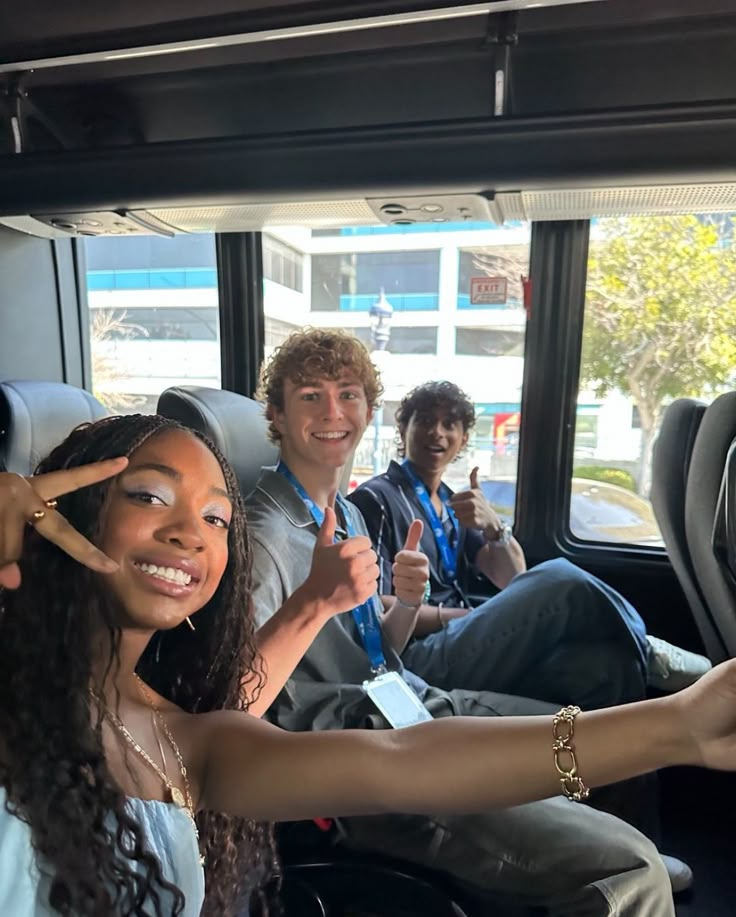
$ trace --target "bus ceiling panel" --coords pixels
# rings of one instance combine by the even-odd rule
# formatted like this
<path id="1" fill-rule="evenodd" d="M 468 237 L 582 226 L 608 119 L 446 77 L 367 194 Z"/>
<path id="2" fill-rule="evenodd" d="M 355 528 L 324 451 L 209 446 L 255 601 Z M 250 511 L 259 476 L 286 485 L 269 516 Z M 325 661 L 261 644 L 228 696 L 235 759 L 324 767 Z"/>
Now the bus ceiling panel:
<path id="1" fill-rule="evenodd" d="M 349 4 L 322 2 L 297 3 L 280 6 L 274 4 L 222 15 L 212 8 L 207 16 L 193 16 L 191 3 L 173 17 L 161 18 L 160 13 L 149 14 L 147 25 L 133 25 L 128 17 L 114 25 L 115 18 L 108 16 L 71 19 L 66 3 L 59 32 L 48 31 L 43 39 L 39 39 L 41 17 L 35 20 L 37 31 L 30 36 L 3 20 L 13 18 L 8 11 L 0 14 L 0 72 L 39 70 L 104 62 L 110 63 L 130 57 L 154 59 L 170 55 L 184 55 L 203 50 L 288 41 L 309 36 L 323 36 L 326 40 L 356 31 L 373 32 L 415 23 L 434 22 L 440 27 L 455 19 L 470 18 L 483 22 L 490 14 L 534 8 L 603 3 L 605 0 L 486 0 L 482 2 L 458 2 L 454 0 L 422 0 L 418 2 L 372 2 L 365 0 Z M 191 14 L 187 17 L 181 15 L 185 8 Z M 150 6 L 152 11 L 157 9 L 154 1 Z"/>
<path id="2" fill-rule="evenodd" d="M 643 4 L 638 0 L 490 0 L 484 3 L 461 0 L 285 0 L 209 0 L 205 14 L 200 0 L 151 0 L 144 4 L 91 4 L 83 0 L 35 0 L 31 14 L 16 1 L 3 4 L 0 13 L 0 63 L 18 65 L 23 69 L 66 65 L 77 55 L 102 55 L 123 50 L 159 58 L 164 49 L 171 53 L 192 53 L 175 47 L 176 43 L 195 45 L 205 42 L 223 45 L 255 41 L 275 43 L 298 36 L 305 28 L 317 33 L 320 25 L 353 23 L 352 28 L 366 29 L 392 26 L 409 21 L 436 21 L 442 26 L 453 17 L 483 17 L 489 12 L 515 10 L 524 11 L 522 29 L 533 31 L 568 31 L 583 28 L 607 28 L 640 22 L 663 22 L 733 13 L 729 0 L 654 0 Z"/>
<path id="3" fill-rule="evenodd" d="M 163 208 L 146 211 L 59 213 L 0 218 L 6 227 L 45 238 L 56 238 L 73 236 L 170 235 L 177 233 L 237 233 L 259 231 L 275 226 L 293 226 L 318 230 L 360 226 L 473 223 L 488 222 L 499 224 L 517 221 L 536 222 L 585 219 L 637 214 L 654 215 L 685 213 L 736 212 L 736 182 L 701 184 L 644 185 L 614 188 L 552 189 L 498 193 L 492 196 L 479 194 L 406 196 L 398 194 L 388 198 L 368 199 L 282 202 Z"/>
<path id="4" fill-rule="evenodd" d="M 341 201 L 322 201 L 158 209 L 149 212 L 149 217 L 184 232 L 237 232 L 264 229 L 270 226 L 296 226 L 318 229 L 372 225 L 410 225 L 420 223 L 492 222 L 498 224 L 520 221 L 545 221 L 576 220 L 637 214 L 648 215 L 736 212 L 736 181 L 730 182 L 693 184 L 643 185 L 613 188 L 550 189 L 489 194 L 394 196 L 388 199 Z"/>
<path id="5" fill-rule="evenodd" d="M 0 50 L 0 78 L 20 75 L 23 85 L 30 89 L 67 85 L 83 87 L 93 85 L 137 86 L 158 85 L 176 74 L 192 74 L 192 79 L 207 85 L 220 70 L 229 78 L 233 72 L 259 65 L 272 65 L 295 60 L 308 63 L 311 58 L 333 57 L 339 61 L 346 61 L 352 56 L 372 51 L 409 53 L 413 48 L 459 41 L 474 41 L 476 45 L 483 45 L 487 29 L 486 17 L 464 17 L 442 22 L 440 31 L 434 21 L 420 21 L 378 30 L 355 30 L 325 34 L 306 31 L 288 41 L 256 41 L 237 44 L 225 42 L 217 43 L 202 41 L 194 43 L 186 53 L 162 52 L 157 54 L 117 53 L 90 55 L 87 62 L 76 62 L 69 58 L 65 64 L 53 65 L 51 58 L 36 62 L 9 57 Z"/>
<path id="6" fill-rule="evenodd" d="M 646 184 L 730 182 L 736 180 L 736 105 L 719 104 L 625 113 L 614 117 L 582 116 L 563 118 L 478 119 L 453 123 L 331 131 L 297 132 L 289 136 L 266 136 L 252 139 L 159 144 L 92 151 L 0 157 L 0 215 L 153 209 L 179 206 L 336 200 L 404 194 L 466 193 L 470 191 L 529 191 L 565 188 L 618 187 Z"/>
<path id="7" fill-rule="evenodd" d="M 403 44 L 404 29 L 386 32 L 389 42 L 379 49 L 359 50 L 346 39 L 344 53 L 255 61 L 228 66 L 100 78 L 102 66 L 57 71 L 40 71 L 24 78 L 15 100 L 25 123 L 20 152 L 37 152 L 56 149 L 81 149 L 283 133 L 287 143 L 293 131 L 349 128 L 489 117 L 494 113 L 495 46 L 476 36 L 462 35 L 455 22 L 438 44 L 425 28 L 422 41 L 415 35 L 413 44 Z M 607 32 L 576 42 L 567 34 L 524 38 L 511 50 L 506 115 L 515 119 L 536 115 L 565 115 L 736 100 L 736 69 L 733 65 L 736 19 L 694 21 L 691 28 L 663 40 L 660 29 L 650 27 L 612 39 Z M 9 113 L 0 100 L 0 153 L 14 149 Z M 76 83 L 42 83 L 48 74 L 74 75 Z"/>
<path id="8" fill-rule="evenodd" d="M 133 92 L 140 92 L 149 85 L 156 88 L 178 79 L 180 74 L 190 75 L 191 80 L 216 91 L 218 82 L 232 79 L 233 74 L 240 72 L 246 77 L 259 66 L 281 66 L 297 60 L 309 67 L 311 59 L 333 58 L 339 62 L 349 61 L 351 57 L 373 51 L 404 54 L 425 46 L 464 41 L 482 45 L 485 33 L 485 22 L 474 19 L 459 19 L 445 23 L 440 37 L 431 23 L 421 23 L 382 31 L 380 35 L 359 31 L 343 34 L 330 40 L 310 35 L 287 42 L 270 42 L 230 46 L 213 49 L 202 47 L 187 54 L 169 54 L 150 58 L 130 56 L 107 61 L 23 72 L 23 85 L 32 90 L 45 87 L 99 85 L 120 87 Z M 0 79 L 3 72 L 0 62 Z"/>
<path id="9" fill-rule="evenodd" d="M 178 232 L 185 233 L 217 232 L 221 233 L 258 231 L 269 226 L 295 226 L 322 229 L 351 226 L 408 225 L 425 224 L 501 222 L 501 212 L 491 198 L 478 194 L 447 195 L 436 194 L 418 196 L 395 195 L 388 198 L 279 203 L 241 204 L 159 209 L 152 211 L 92 212 L 74 212 L 33 215 L 0 219 L 3 224 L 19 231 L 50 238 L 74 236 L 119 236 L 149 234 L 171 236 Z"/>

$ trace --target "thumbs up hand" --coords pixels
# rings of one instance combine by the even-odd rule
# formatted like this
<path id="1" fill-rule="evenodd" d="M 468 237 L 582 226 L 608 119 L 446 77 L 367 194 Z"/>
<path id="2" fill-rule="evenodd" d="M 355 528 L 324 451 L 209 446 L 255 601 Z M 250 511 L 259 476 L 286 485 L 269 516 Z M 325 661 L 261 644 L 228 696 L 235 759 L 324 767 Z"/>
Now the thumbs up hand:
<path id="1" fill-rule="evenodd" d="M 363 536 L 356 536 L 334 543 L 336 524 L 335 510 L 328 505 L 324 512 L 324 518 L 317 536 L 309 576 L 301 588 L 309 600 L 316 602 L 322 614 L 327 617 L 350 610 L 366 601 L 376 592 L 378 575 L 377 557 L 371 546 L 370 538 Z"/>
<path id="2" fill-rule="evenodd" d="M 409 529 L 404 547 L 396 554 L 392 568 L 394 592 L 399 600 L 406 605 L 418 605 L 423 601 L 425 586 L 429 578 L 429 564 L 427 558 L 419 549 L 420 542 L 423 531 L 423 522 L 419 519 L 414 519 Z"/>
<path id="3" fill-rule="evenodd" d="M 327 505 L 324 510 L 324 517 L 317 535 L 317 547 L 325 547 L 333 545 L 337 522 L 336 514 L 332 506 Z"/>
<path id="4" fill-rule="evenodd" d="M 451 497 L 450 504 L 460 524 L 466 528 L 495 532 L 499 531 L 502 527 L 502 523 L 498 516 L 484 496 L 479 484 L 478 477 L 479 468 L 475 466 L 470 473 L 470 489 L 456 493 Z"/>

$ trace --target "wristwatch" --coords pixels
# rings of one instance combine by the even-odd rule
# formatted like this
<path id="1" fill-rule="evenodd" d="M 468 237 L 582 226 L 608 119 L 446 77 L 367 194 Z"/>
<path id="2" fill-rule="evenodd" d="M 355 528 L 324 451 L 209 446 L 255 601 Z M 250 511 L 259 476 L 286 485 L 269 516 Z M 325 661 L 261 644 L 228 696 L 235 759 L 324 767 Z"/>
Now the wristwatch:
<path id="1" fill-rule="evenodd" d="M 502 523 L 500 527 L 493 538 L 486 537 L 486 542 L 492 545 L 503 547 L 508 546 L 513 536 L 512 527 L 507 523 Z"/>

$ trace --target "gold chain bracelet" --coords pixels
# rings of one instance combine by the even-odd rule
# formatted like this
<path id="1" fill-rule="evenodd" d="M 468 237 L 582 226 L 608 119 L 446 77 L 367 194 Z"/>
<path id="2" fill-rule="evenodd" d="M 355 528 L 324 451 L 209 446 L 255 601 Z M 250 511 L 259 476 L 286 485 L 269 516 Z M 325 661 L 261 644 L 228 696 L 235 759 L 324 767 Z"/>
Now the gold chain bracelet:
<path id="1" fill-rule="evenodd" d="M 553 750 L 555 767 L 559 775 L 563 794 L 569 799 L 578 802 L 589 798 L 590 792 L 579 775 L 573 740 L 575 718 L 582 710 L 576 706 L 565 706 L 553 718 Z M 562 755 L 568 755 L 568 767 L 563 766 Z"/>

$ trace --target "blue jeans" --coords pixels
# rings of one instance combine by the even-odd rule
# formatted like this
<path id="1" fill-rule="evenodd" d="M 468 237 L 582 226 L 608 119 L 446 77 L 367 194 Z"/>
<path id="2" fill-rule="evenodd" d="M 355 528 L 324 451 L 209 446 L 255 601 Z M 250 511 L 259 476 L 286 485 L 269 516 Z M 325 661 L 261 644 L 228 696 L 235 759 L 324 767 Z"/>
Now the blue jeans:
<path id="1" fill-rule="evenodd" d="M 645 696 L 647 645 L 644 623 L 630 603 L 608 585 L 565 560 L 557 559 L 541 564 L 515 578 L 504 590 L 463 617 L 451 620 L 443 630 L 412 641 L 403 653 L 404 664 L 431 684 L 446 690 L 461 689 L 519 695 L 561 705 L 573 703 L 591 709 L 640 700 Z"/>

